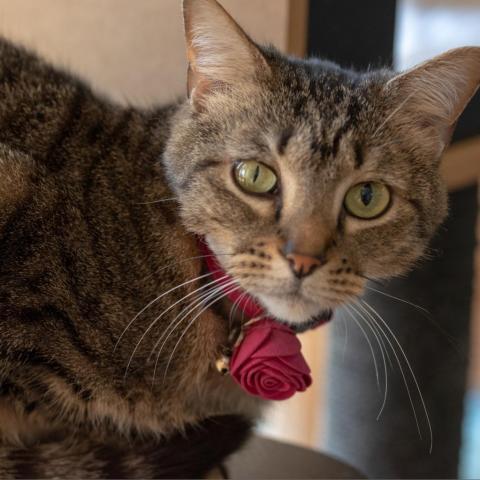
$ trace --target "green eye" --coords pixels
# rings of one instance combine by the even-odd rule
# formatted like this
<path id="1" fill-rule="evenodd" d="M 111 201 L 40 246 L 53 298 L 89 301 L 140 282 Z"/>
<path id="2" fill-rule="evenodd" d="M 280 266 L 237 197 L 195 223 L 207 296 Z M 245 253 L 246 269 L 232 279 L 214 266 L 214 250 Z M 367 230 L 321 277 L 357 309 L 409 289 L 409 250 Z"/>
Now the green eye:
<path id="1" fill-rule="evenodd" d="M 390 191 L 386 185 L 376 182 L 367 182 L 356 185 L 350 189 L 347 193 L 344 201 L 344 205 L 348 213 L 355 217 L 362 219 L 373 219 L 385 213 L 389 206 L 391 197 Z"/>
<path id="2" fill-rule="evenodd" d="M 234 174 L 237 184 L 245 191 L 251 193 L 260 194 L 273 193 L 278 183 L 277 175 L 270 168 L 259 162 L 252 160 L 242 161 L 237 163 L 234 170 Z"/>

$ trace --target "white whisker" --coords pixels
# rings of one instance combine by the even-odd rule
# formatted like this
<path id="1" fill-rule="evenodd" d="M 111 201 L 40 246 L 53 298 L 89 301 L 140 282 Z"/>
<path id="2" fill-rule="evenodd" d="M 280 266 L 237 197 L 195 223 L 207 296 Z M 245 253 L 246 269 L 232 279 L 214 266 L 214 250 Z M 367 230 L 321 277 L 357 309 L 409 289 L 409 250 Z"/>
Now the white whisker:
<path id="1" fill-rule="evenodd" d="M 214 271 L 197 277 L 191 280 L 185 282 L 177 286 L 172 288 L 166 292 L 160 295 L 150 302 L 137 313 L 133 318 L 127 325 L 119 337 L 116 343 L 114 349 L 114 353 L 118 345 L 126 332 L 135 321 L 141 315 L 149 308 L 156 303 L 156 302 L 170 293 L 189 284 L 207 277 L 219 271 Z"/>
<path id="2" fill-rule="evenodd" d="M 384 369 L 385 387 L 384 392 L 383 401 L 376 419 L 379 420 L 385 408 L 388 394 L 388 372 L 385 354 L 383 341 L 377 332 L 372 323 L 368 321 L 368 318 L 365 318 L 361 311 L 358 311 L 352 304 L 352 308 L 360 315 L 360 317 L 364 320 L 365 324 L 369 327 L 373 334 L 379 346 L 383 362 Z M 368 313 L 360 303 L 356 301 L 356 305 L 364 311 L 368 316 Z"/>
<path id="3" fill-rule="evenodd" d="M 140 345 L 145 337 L 158 322 L 166 313 L 172 309 L 177 305 L 185 300 L 185 299 L 194 295 L 198 292 L 207 288 L 211 285 L 216 283 L 224 278 L 228 278 L 225 276 L 220 279 L 212 281 L 200 287 L 184 296 L 180 299 L 175 302 L 166 309 L 152 321 L 148 327 L 141 336 L 136 345 L 130 357 L 125 370 L 124 378 L 126 378 L 131 363 Z"/>
<path id="4" fill-rule="evenodd" d="M 374 138 L 388 122 L 402 109 L 414 94 L 416 92 L 411 92 L 405 99 L 397 108 L 392 111 L 380 125 L 375 131 L 373 134 Z"/>
<path id="5" fill-rule="evenodd" d="M 383 295 L 387 297 L 401 302 L 407 304 L 424 312 L 428 315 L 430 315 L 430 312 L 425 308 L 413 303 L 409 301 L 392 295 L 374 288 L 373 287 L 365 286 L 366 290 L 370 290 Z"/>
<path id="6" fill-rule="evenodd" d="M 155 379 L 157 368 L 161 353 L 169 338 L 181 323 L 194 311 L 212 298 L 222 293 L 226 287 L 227 288 L 233 285 L 235 281 L 231 279 L 231 281 L 220 286 L 209 289 L 209 291 L 205 292 L 197 299 L 192 302 L 179 313 L 172 321 L 167 329 L 162 334 L 153 347 L 149 356 L 150 358 L 164 337 L 163 342 L 160 347 L 157 354 L 152 379 L 152 387 Z M 177 319 L 178 317 L 178 322 L 174 323 Z"/>
<path id="7" fill-rule="evenodd" d="M 374 365 L 375 371 L 376 380 L 378 389 L 380 390 L 379 370 L 378 368 L 377 361 L 371 341 L 366 332 L 357 319 L 353 314 L 351 310 L 352 306 L 345 304 L 344 306 L 347 312 L 354 321 L 359 328 L 363 334 L 367 342 L 370 349 Z"/>
<path id="8" fill-rule="evenodd" d="M 384 326 L 390 334 L 397 345 L 402 355 L 409 370 L 418 392 L 425 415 L 429 431 L 430 439 L 430 447 L 429 451 L 432 452 L 433 448 L 433 433 L 431 423 L 428 412 L 428 410 L 425 403 L 424 398 L 413 370 L 403 348 L 395 335 L 391 329 L 385 321 L 375 309 L 364 300 L 360 300 L 377 318 Z M 419 431 L 420 438 L 422 439 L 419 425 L 417 420 L 417 427 Z M 396 354 L 395 355 L 400 367 L 400 363 Z M 389 343 L 391 343 L 386 335 L 385 337 Z M 377 321 L 376 324 L 381 328 Z M 413 402 L 411 401 L 414 412 Z M 395 352 L 393 348 L 391 349 Z"/>
<path id="9" fill-rule="evenodd" d="M 168 202 L 178 201 L 178 198 L 176 197 L 170 197 L 172 198 L 167 198 L 154 201 L 142 202 L 137 202 L 134 204 L 139 205 L 146 205 L 163 203 Z"/>
<path id="10" fill-rule="evenodd" d="M 248 293 L 244 291 L 237 299 L 233 304 L 230 310 L 229 319 L 229 329 L 231 329 L 232 322 L 235 315 L 239 307 L 239 306 Z"/>
<path id="11" fill-rule="evenodd" d="M 380 332 L 376 324 L 372 321 L 371 323 L 370 321 L 370 326 L 377 332 L 379 340 L 380 341 L 385 354 L 389 364 L 391 370 L 393 370 L 393 363 L 386 345 Z M 371 313 L 369 312 L 357 301 L 356 303 L 369 318 L 371 319 Z"/>
<path id="12" fill-rule="evenodd" d="M 344 362 L 345 360 L 346 353 L 348 341 L 348 324 L 345 318 L 344 312 L 341 309 L 341 316 L 344 327 L 344 339 L 342 351 L 342 358 Z"/>
<path id="13" fill-rule="evenodd" d="M 198 313 L 195 316 L 189 323 L 175 345 L 173 350 L 170 356 L 166 366 L 164 375 L 163 382 L 165 382 L 168 371 L 170 365 L 174 355 L 181 341 L 199 316 L 203 313 L 215 303 L 234 291 L 239 289 L 238 285 L 237 287 L 224 292 L 220 297 L 214 298 L 214 300 L 208 304 Z"/>
<path id="14" fill-rule="evenodd" d="M 461 348 L 459 344 L 454 337 L 447 332 L 440 324 L 433 319 L 431 314 L 426 308 L 422 307 L 404 299 L 400 298 L 379 290 L 366 286 L 365 288 L 380 294 L 397 301 L 404 303 L 420 310 L 424 317 L 442 334 L 454 349 L 459 356 L 463 355 Z"/>
<path id="15" fill-rule="evenodd" d="M 157 340 L 153 347 L 151 352 L 148 358 L 149 359 L 164 337 L 168 335 L 165 341 L 167 340 L 170 335 L 176 328 L 179 323 L 187 316 L 199 305 L 207 299 L 207 300 L 212 296 L 218 293 L 223 289 L 233 284 L 235 282 L 232 280 L 221 285 L 215 285 L 211 287 L 206 291 L 201 294 L 197 297 L 180 311 Z M 180 320 L 175 324 L 175 321 L 178 319 Z M 215 284 L 218 282 L 210 282 Z M 169 334 L 168 332 L 172 329 Z"/>

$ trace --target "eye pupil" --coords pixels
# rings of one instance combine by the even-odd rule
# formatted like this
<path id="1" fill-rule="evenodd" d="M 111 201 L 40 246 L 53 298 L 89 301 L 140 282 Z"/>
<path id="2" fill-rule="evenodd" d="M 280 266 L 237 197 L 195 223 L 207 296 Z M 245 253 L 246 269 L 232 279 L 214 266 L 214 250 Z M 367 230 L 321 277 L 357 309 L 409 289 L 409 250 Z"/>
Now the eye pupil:
<path id="1" fill-rule="evenodd" d="M 253 178 L 253 180 L 254 184 L 257 180 L 259 176 L 260 172 L 260 167 L 261 166 L 257 165 Z"/>
<path id="2" fill-rule="evenodd" d="M 383 183 L 373 181 L 357 184 L 350 188 L 347 193 L 344 200 L 344 207 L 351 216 L 361 219 L 374 219 L 386 212 L 389 207 L 391 198 L 390 189 Z"/>
<path id="3" fill-rule="evenodd" d="M 368 206 L 371 202 L 373 198 L 373 190 L 371 184 L 367 183 L 368 184 L 364 184 L 361 190 L 360 194 L 362 203 L 366 206 Z"/>
<path id="4" fill-rule="evenodd" d="M 234 178 L 238 186 L 244 191 L 248 193 L 261 194 L 259 195 L 274 193 L 276 189 L 278 181 L 278 178 L 274 171 L 269 167 L 255 160 L 245 160 L 236 163 L 233 170 Z"/>

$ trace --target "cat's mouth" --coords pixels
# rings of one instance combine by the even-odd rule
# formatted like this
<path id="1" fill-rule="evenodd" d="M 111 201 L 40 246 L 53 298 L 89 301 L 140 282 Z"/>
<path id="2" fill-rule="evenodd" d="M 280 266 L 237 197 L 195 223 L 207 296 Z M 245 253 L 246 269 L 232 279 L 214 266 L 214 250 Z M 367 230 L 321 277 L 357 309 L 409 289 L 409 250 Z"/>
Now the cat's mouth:
<path id="1" fill-rule="evenodd" d="M 333 315 L 333 309 L 320 309 L 316 306 L 310 305 L 310 309 L 301 308 L 302 312 L 300 316 L 292 310 L 292 315 L 285 315 L 284 312 L 278 311 L 276 307 L 285 300 L 285 296 L 281 301 L 279 297 L 271 303 L 272 298 L 263 298 L 259 296 L 261 303 L 250 293 L 239 288 L 232 288 L 232 279 L 221 266 L 216 256 L 208 246 L 204 240 L 199 239 L 199 248 L 204 260 L 204 264 L 210 275 L 209 282 L 216 281 L 219 288 L 223 288 L 225 297 L 230 313 L 230 322 L 231 320 L 231 311 L 238 313 L 241 318 L 241 323 L 254 318 L 270 318 L 282 324 L 286 324 L 297 333 L 301 333 L 318 327 L 329 321 Z M 299 299 L 297 298 L 295 303 L 299 303 Z"/>

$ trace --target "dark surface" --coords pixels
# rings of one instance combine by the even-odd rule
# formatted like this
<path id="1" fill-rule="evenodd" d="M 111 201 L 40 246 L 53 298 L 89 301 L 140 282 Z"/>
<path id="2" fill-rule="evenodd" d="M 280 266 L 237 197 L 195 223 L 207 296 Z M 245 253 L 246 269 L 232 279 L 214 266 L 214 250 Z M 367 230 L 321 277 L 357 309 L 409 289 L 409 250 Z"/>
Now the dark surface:
<path id="1" fill-rule="evenodd" d="M 293 478 L 300 479 L 330 479 L 364 478 L 359 472 L 346 464 L 330 456 L 311 450 L 259 437 L 255 437 L 247 443 L 246 447 L 231 458 L 227 465 L 229 478 L 235 479 L 289 479 Z"/>
<path id="2" fill-rule="evenodd" d="M 480 92 L 477 93 L 469 104 L 459 120 L 453 139 L 454 142 L 466 139 L 470 137 L 480 135 Z M 472 159 L 474 162 L 476 159 Z"/>
<path id="3" fill-rule="evenodd" d="M 308 29 L 308 54 L 321 57 L 336 62 L 345 67 L 352 67 L 358 70 L 386 66 L 393 64 L 393 53 L 395 30 L 396 0 L 375 0 L 364 2 L 357 0 L 310 0 L 310 11 Z M 477 94 L 466 109 L 458 124 L 453 138 L 454 142 L 480 134 L 480 93 Z"/>
<path id="4" fill-rule="evenodd" d="M 468 337 L 472 289 L 477 193 L 474 187 L 452 195 L 449 219 L 432 245 L 434 258 L 404 279 L 394 281 L 383 287 L 371 283 L 372 287 L 423 306 L 431 313 L 430 317 L 413 307 L 371 291 L 365 298 L 381 314 L 398 337 L 410 361 L 425 399 L 433 429 L 433 451 L 430 455 L 428 428 L 420 400 L 411 376 L 407 375 L 423 438 L 419 438 L 414 418 L 405 387 L 397 365 L 389 372 L 389 387 L 388 400 L 382 417 L 375 421 L 383 398 L 376 384 L 371 354 L 364 338 L 348 314 L 343 314 L 348 324 L 348 340 L 346 346 L 340 318 L 336 318 L 339 328 L 333 328 L 328 406 L 329 407 L 328 450 L 345 459 L 362 470 L 370 477 L 399 478 L 456 478 L 457 474 L 468 351 Z M 457 347 L 453 347 L 446 335 L 453 336 Z M 377 359 L 384 368 L 381 358 L 377 349 Z"/>
<path id="5" fill-rule="evenodd" d="M 343 66 L 365 69 L 371 66 L 382 66 L 391 64 L 393 48 L 396 0 L 372 0 L 368 1 L 350 0 L 310 0 L 310 6 L 308 44 L 308 54 L 317 55 L 332 61 L 338 62 Z"/>

